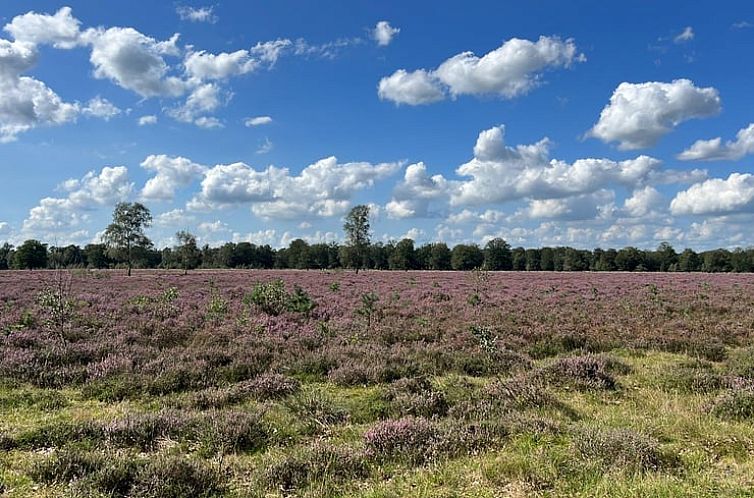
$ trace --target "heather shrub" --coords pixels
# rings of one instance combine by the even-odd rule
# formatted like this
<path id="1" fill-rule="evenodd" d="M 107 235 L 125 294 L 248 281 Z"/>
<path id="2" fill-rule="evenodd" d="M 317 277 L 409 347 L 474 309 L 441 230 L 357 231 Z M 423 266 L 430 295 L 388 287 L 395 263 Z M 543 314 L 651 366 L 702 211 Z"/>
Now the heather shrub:
<path id="1" fill-rule="evenodd" d="M 135 447 L 146 451 L 155 449 L 160 442 L 165 439 L 178 440 L 184 440 L 197 430 L 199 422 L 196 418 L 181 411 L 164 410 L 156 413 L 129 414 L 122 418 L 106 424 L 102 427 L 104 439 L 107 444 L 116 447 Z"/>
<path id="2" fill-rule="evenodd" d="M 379 461 L 400 460 L 412 463 L 421 463 L 431 457 L 430 452 L 437 443 L 439 436 L 438 430 L 425 418 L 405 417 L 397 420 L 392 419 L 379 422 L 366 431 L 363 437 L 366 448 L 367 455 Z"/>
<path id="3" fill-rule="evenodd" d="M 137 473 L 134 486 L 130 494 L 133 498 L 183 498 L 187 497 L 206 498 L 222 496 L 226 487 L 225 480 L 218 471 L 206 463 L 175 456 L 160 456 L 149 460 L 147 464 Z"/>
<path id="4" fill-rule="evenodd" d="M 634 471 L 643 471 L 654 470 L 675 465 L 677 460 L 674 456 L 663 452 L 657 440 L 629 429 L 602 429 L 586 428 L 575 432 L 573 439 L 576 449 L 583 458 L 598 460 L 604 465 L 622 468 Z"/>
<path id="5" fill-rule="evenodd" d="M 336 446 L 326 442 L 317 442 L 308 448 L 291 453 L 271 464 L 265 469 L 264 479 L 268 486 L 287 491 L 291 491 L 302 488 L 311 483 L 340 482 L 366 477 L 368 472 L 365 456 L 362 452 L 348 447 Z"/>
<path id="6" fill-rule="evenodd" d="M 526 369 L 532 365 L 530 361 L 525 355 L 506 349 L 498 348 L 492 352 L 469 351 L 458 351 L 453 354 L 454 369 L 459 372 L 467 375 L 476 376 L 486 376 L 502 374 L 517 370 Z"/>
<path id="7" fill-rule="evenodd" d="M 102 440 L 103 434 L 101 427 L 93 422 L 89 421 L 74 422 L 72 421 L 58 421 L 33 428 L 23 432 L 15 438 L 15 442 L 18 447 L 25 448 L 40 448 L 61 447 L 71 443 L 77 443 L 81 445 L 92 445 Z"/>
<path id="8" fill-rule="evenodd" d="M 301 391 L 285 399 L 284 403 L 286 407 L 300 418 L 307 426 L 309 432 L 318 432 L 328 426 L 344 422 L 348 419 L 349 415 L 347 411 L 336 405 L 334 401 L 328 396 L 320 391 L 309 390 L 307 391 Z"/>
<path id="9" fill-rule="evenodd" d="M 289 296 L 282 279 L 277 279 L 264 283 L 257 283 L 249 294 L 244 298 L 244 302 L 248 305 L 254 305 L 268 315 L 277 316 L 284 312 L 287 308 Z"/>
<path id="10" fill-rule="evenodd" d="M 300 381 L 281 374 L 271 373 L 264 373 L 252 379 L 244 382 L 230 388 L 244 396 L 249 396 L 260 401 L 283 398 L 298 391 L 300 387 Z"/>
<path id="11" fill-rule="evenodd" d="M 348 386 L 369 385 L 377 382 L 377 373 L 374 368 L 370 365 L 358 360 L 353 360 L 342 364 L 328 373 L 328 379 L 335 384 L 342 386 Z"/>
<path id="12" fill-rule="evenodd" d="M 731 352 L 726 362 L 726 369 L 733 375 L 750 379 L 754 379 L 754 346 L 751 347 L 736 349 Z"/>
<path id="13" fill-rule="evenodd" d="M 720 418 L 739 421 L 754 420 L 754 387 L 746 386 L 748 387 L 730 389 L 716 397 L 712 402 L 710 406 L 711 413 Z"/>
<path id="14" fill-rule="evenodd" d="M 698 359 L 682 363 L 671 369 L 664 372 L 659 376 L 658 381 L 661 388 L 668 391 L 675 391 L 683 393 L 691 393 L 704 394 L 718 391 L 723 388 L 727 383 L 726 378 L 714 371 L 711 363 Z"/>
<path id="15" fill-rule="evenodd" d="M 446 416 L 449 406 L 443 393 L 434 389 L 429 381 L 423 378 L 406 378 L 398 380 L 389 385 L 383 397 L 388 404 L 388 412 L 395 417 L 408 416 L 424 417 L 428 418 Z"/>
<path id="16" fill-rule="evenodd" d="M 55 451 L 51 456 L 44 460 L 39 461 L 32 466 L 29 472 L 30 477 L 35 481 L 49 484 L 56 483 L 67 483 L 75 479 L 80 479 L 99 470 L 107 460 L 102 454 L 70 449 Z"/>
<path id="17" fill-rule="evenodd" d="M 196 436 L 200 452 L 206 455 L 256 451 L 267 446 L 269 439 L 267 427 L 263 422 L 261 413 L 245 411 L 221 411 L 213 410 L 203 414 L 200 427 Z"/>
<path id="18" fill-rule="evenodd" d="M 528 375 L 520 375 L 504 380 L 496 380 L 486 386 L 482 391 L 485 397 L 494 402 L 510 408 L 522 409 L 533 408 L 558 408 L 561 404 L 546 388 L 540 380 L 534 376 Z"/>
<path id="19" fill-rule="evenodd" d="M 625 371 L 621 365 L 621 363 L 604 356 L 587 354 L 588 355 L 575 356 L 562 358 L 543 368 L 540 373 L 549 381 L 558 384 L 568 384 L 581 389 L 613 390 L 617 388 L 617 381 L 611 373 Z"/>
<path id="20" fill-rule="evenodd" d="M 139 378 L 133 375 L 122 375 L 88 382 L 82 387 L 81 391 L 84 398 L 93 399 L 104 402 L 113 402 L 136 398 L 142 395 L 143 384 Z"/>
<path id="21" fill-rule="evenodd" d="M 0 392 L 0 408 L 6 409 L 24 407 L 35 408 L 44 411 L 56 411 L 69 405 L 69 401 L 61 392 L 52 390 L 15 390 L 6 392 Z"/>

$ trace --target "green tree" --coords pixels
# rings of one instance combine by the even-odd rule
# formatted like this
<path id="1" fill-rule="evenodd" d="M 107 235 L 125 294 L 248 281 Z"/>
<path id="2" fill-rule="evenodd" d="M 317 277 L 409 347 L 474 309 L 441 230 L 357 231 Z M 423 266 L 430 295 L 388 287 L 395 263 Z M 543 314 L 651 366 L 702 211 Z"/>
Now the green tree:
<path id="1" fill-rule="evenodd" d="M 413 239 L 405 238 L 396 244 L 395 248 L 389 258 L 389 268 L 392 270 L 410 270 L 416 268 L 416 258 Z"/>
<path id="2" fill-rule="evenodd" d="M 185 275 L 189 270 L 197 268 L 201 262 L 201 252 L 197 245 L 196 237 L 188 231 L 183 230 L 176 233 L 176 239 L 179 245 L 174 249 Z"/>
<path id="3" fill-rule="evenodd" d="M 487 242 L 484 249 L 484 269 L 494 271 L 501 270 L 512 270 L 512 254 L 510 245 L 503 238 L 495 238 Z"/>
<path id="4" fill-rule="evenodd" d="M 458 270 L 467 271 L 472 269 L 481 267 L 484 262 L 484 252 L 475 244 L 469 245 L 463 244 L 459 244 L 454 246 L 451 252 L 451 265 L 453 270 Z"/>
<path id="5" fill-rule="evenodd" d="M 113 215 L 113 221 L 106 229 L 102 237 L 110 252 L 116 255 L 116 257 L 126 262 L 130 277 L 133 265 L 134 249 L 148 251 L 152 246 L 151 240 L 145 235 L 144 230 L 150 226 L 152 221 L 152 216 L 149 210 L 142 204 L 137 202 L 133 203 L 121 202 L 116 205 Z"/>
<path id="6" fill-rule="evenodd" d="M 357 205 L 351 209 L 344 221 L 343 227 L 346 237 L 346 245 L 341 254 L 341 259 L 347 267 L 355 268 L 358 274 L 359 269 L 366 266 L 369 258 L 370 234 L 370 225 L 369 218 L 370 210 L 367 205 Z"/>
<path id="7" fill-rule="evenodd" d="M 451 251 L 444 242 L 438 242 L 431 245 L 429 260 L 429 268 L 433 270 L 448 270 L 452 269 L 451 260 Z"/>
<path id="8" fill-rule="evenodd" d="M 47 268 L 48 256 L 47 247 L 36 239 L 26 240 L 21 246 L 19 246 L 16 250 L 13 256 L 13 267 L 17 269 L 32 269 Z"/>
<path id="9" fill-rule="evenodd" d="M 0 248 L 0 270 L 7 270 L 11 266 L 12 262 L 11 258 L 13 254 L 13 246 L 6 241 Z"/>

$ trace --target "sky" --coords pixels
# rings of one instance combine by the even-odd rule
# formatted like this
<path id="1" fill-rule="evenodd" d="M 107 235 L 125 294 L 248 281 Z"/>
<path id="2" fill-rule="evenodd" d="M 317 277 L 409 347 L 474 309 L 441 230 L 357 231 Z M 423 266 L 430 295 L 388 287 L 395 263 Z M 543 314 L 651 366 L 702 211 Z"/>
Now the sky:
<path id="1" fill-rule="evenodd" d="M 246 241 L 280 247 L 299 237 L 312 243 L 341 241 L 343 217 L 354 204 L 371 206 L 373 240 L 388 241 L 409 237 L 418 242 L 479 243 L 501 236 L 514 246 L 654 247 L 666 241 L 678 249 L 754 246 L 754 63 L 754 6 L 751 2 L 443 1 L 316 1 L 128 2 L 3 0 L 0 11 L 0 240 L 18 244 L 31 237 L 55 245 L 97 243 L 118 201 L 143 202 L 155 217 L 148 233 L 159 248 L 173 244 L 176 231 L 190 230 L 202 245 Z"/>

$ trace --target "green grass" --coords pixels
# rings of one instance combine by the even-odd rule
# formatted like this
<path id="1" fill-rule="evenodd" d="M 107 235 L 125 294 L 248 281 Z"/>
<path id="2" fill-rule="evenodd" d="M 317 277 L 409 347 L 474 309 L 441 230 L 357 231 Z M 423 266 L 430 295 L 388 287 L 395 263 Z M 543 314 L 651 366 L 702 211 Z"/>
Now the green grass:
<path id="1" fill-rule="evenodd" d="M 547 388 L 569 411 L 545 407 L 493 412 L 494 421 L 504 425 L 522 416 L 546 418 L 560 429 L 554 432 L 536 431 L 532 428 L 514 431 L 500 444 L 460 454 L 440 453 L 423 463 L 374 459 L 364 455 L 363 434 L 377 422 L 391 415 L 385 385 L 362 387 L 339 387 L 331 383 L 304 383 L 300 392 L 279 400 L 242 402 L 234 410 L 261 410 L 272 443 L 261 450 L 235 454 L 209 455 L 181 441 L 162 441 L 154 453 L 132 456 L 153 462 L 160 455 L 182 456 L 221 470 L 227 496 L 296 496 L 319 497 L 352 496 L 367 498 L 416 497 L 579 496 L 591 497 L 754 496 L 754 421 L 721 418 L 710 413 L 710 405 L 724 388 L 689 389 L 684 372 L 725 375 L 725 363 L 694 363 L 688 356 L 670 353 L 618 351 L 611 354 L 632 368 L 630 374 L 616 375 L 617 389 L 578 389 L 560 382 Z M 156 411 L 170 404 L 175 395 L 109 403 L 86 399 L 78 389 L 50 390 L 21 385 L 0 386 L 0 433 L 11 440 L 26 432 L 55 423 L 92 421 L 104 424 L 129 414 Z M 585 434 L 613 434 L 635 433 L 657 445 L 656 450 L 673 462 L 653 470 L 610 463 L 611 454 L 603 458 L 585 456 L 578 448 L 577 439 Z M 34 466 L 50 458 L 53 448 L 23 448 L 0 452 L 0 483 L 9 497 L 65 496 L 73 491 L 65 484 L 46 484 L 32 480 Z M 451 375 L 432 379 L 432 388 L 442 392 L 451 406 L 480 399 L 484 386 L 495 379 Z M 356 459 L 351 467 L 326 466 L 306 471 L 299 468 L 312 451 L 323 451 L 343 451 Z M 284 490 L 269 484 L 269 472 L 276 462 L 299 478 L 297 488 Z M 79 450 L 131 457 L 128 450 L 96 445 Z M 317 405 L 327 410 L 315 417 L 304 407 Z M 445 416 L 432 421 L 440 428 L 452 416 Z M 538 361 L 533 370 L 552 363 L 552 359 Z M 74 441 L 68 446 L 77 451 Z"/>

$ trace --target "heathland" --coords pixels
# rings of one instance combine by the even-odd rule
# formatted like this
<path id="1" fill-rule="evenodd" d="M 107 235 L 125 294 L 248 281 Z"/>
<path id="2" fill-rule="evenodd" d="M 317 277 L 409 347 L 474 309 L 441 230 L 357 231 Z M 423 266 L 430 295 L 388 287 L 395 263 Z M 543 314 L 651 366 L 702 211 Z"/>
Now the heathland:
<path id="1" fill-rule="evenodd" d="M 78 271 L 0 272 L 0 494 L 17 497 L 45 496 L 230 497 L 295 496 L 319 497 L 680 496 L 751 496 L 754 484 L 754 275 L 729 274 L 310 271 L 137 271 L 129 278 L 122 271 Z"/>

